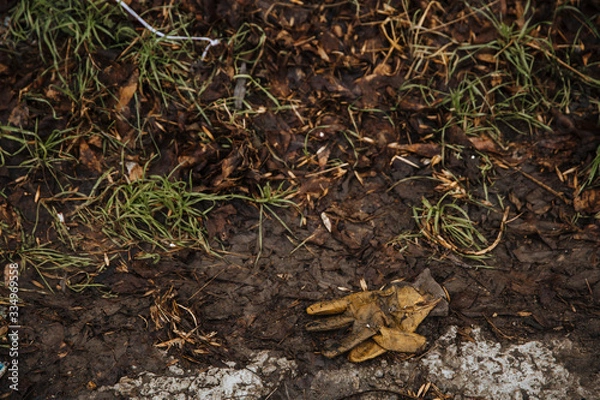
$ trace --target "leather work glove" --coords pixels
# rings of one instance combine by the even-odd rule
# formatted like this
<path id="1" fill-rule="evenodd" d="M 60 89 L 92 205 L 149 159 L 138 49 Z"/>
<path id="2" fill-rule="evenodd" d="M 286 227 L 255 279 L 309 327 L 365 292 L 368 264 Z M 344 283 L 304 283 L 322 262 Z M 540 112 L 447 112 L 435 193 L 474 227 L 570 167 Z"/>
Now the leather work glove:
<path id="1" fill-rule="evenodd" d="M 306 308 L 309 315 L 331 315 L 323 320 L 311 322 L 305 326 L 308 331 L 327 331 L 351 326 L 350 334 L 338 343 L 326 347 L 321 353 L 330 359 L 350 350 L 348 359 L 353 362 L 360 362 L 374 358 L 388 351 L 411 353 L 419 352 L 426 345 L 426 338 L 415 333 L 418 326 L 442 300 L 447 304 L 443 290 L 430 276 L 429 271 L 425 272 L 440 290 L 432 290 L 436 293 L 422 293 L 411 285 L 404 283 L 382 290 L 368 291 L 351 294 L 340 299 L 316 303 Z"/>

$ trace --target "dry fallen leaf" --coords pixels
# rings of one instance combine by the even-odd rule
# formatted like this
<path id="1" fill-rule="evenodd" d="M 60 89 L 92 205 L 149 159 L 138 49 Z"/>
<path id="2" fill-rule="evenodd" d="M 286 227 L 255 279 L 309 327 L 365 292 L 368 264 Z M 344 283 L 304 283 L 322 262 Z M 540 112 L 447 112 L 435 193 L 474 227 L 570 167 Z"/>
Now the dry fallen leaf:
<path id="1" fill-rule="evenodd" d="M 101 173 L 103 169 L 102 164 L 99 157 L 97 156 L 95 151 L 90 148 L 88 144 L 85 140 L 81 140 L 79 144 L 79 161 L 88 168 L 97 172 Z"/>
<path id="2" fill-rule="evenodd" d="M 143 169 L 140 165 L 135 162 L 126 162 L 126 168 L 128 173 L 128 177 L 131 182 L 135 181 L 139 179 L 143 178 L 144 173 Z"/>
<path id="3" fill-rule="evenodd" d="M 477 55 L 476 53 L 476 58 L 480 61 L 492 64 L 495 64 L 497 60 L 495 56 L 492 54 L 482 53 L 478 53 Z"/>
<path id="4" fill-rule="evenodd" d="M 600 212 L 600 189 L 590 189 L 583 192 L 574 199 L 573 204 L 576 211 L 588 214 L 592 214 Z"/>
<path id="5" fill-rule="evenodd" d="M 322 212 L 320 216 L 323 223 L 328 232 L 332 233 L 332 224 L 330 220 L 330 219 L 325 212 Z"/>
<path id="6" fill-rule="evenodd" d="M 7 121 L 11 124 L 18 127 L 22 127 L 29 120 L 30 114 L 29 108 L 23 104 L 19 104 L 12 110 Z"/>
<path id="7" fill-rule="evenodd" d="M 126 111 L 128 105 L 136 91 L 137 91 L 138 83 L 139 72 L 136 70 L 130 77 L 125 85 L 119 89 L 119 99 L 115 109 L 118 113 L 122 113 Z"/>
<path id="8" fill-rule="evenodd" d="M 407 144 L 391 143 L 387 146 L 392 149 L 404 151 L 416 154 L 425 157 L 433 157 L 440 154 L 441 148 L 438 144 L 434 143 L 421 143 Z"/>

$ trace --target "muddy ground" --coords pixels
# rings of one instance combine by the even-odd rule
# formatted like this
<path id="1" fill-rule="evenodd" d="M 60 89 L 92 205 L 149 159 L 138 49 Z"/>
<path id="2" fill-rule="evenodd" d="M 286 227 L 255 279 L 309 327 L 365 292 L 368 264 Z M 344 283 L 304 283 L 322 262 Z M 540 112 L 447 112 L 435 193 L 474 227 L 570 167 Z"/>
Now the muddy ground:
<path id="1" fill-rule="evenodd" d="M 27 268 L 20 277 L 20 389 L 17 394 L 0 384 L 2 398 L 75 398 L 146 370 L 160 375 L 173 365 L 200 371 L 232 361 L 244 366 L 261 350 L 274 351 L 297 364 L 297 375 L 285 378 L 269 395 L 269 399 L 310 399 L 312 382 L 321 371 L 342 369 L 348 362 L 344 356 L 329 360 L 318 353 L 325 341 L 347 333 L 306 333 L 306 307 L 315 301 L 336 298 L 361 289 L 361 280 L 374 290 L 396 279 L 412 280 L 427 267 L 451 297 L 449 316 L 427 318 L 417 330 L 432 343 L 451 325 L 458 327 L 460 341 L 473 340 L 469 332 L 475 327 L 504 345 L 567 338 L 588 351 L 560 361 L 585 384 L 600 368 L 600 224 L 597 218 L 599 192 L 593 188 L 581 195 L 571 176 L 566 178 L 560 172 L 590 164 L 600 143 L 599 113 L 588 100 L 598 95 L 598 89 L 589 89 L 572 103 L 570 111 L 547 109 L 543 116 L 553 131 L 518 132 L 503 125 L 501 144 L 486 137 L 474 139 L 456 128 L 440 138 L 436 130 L 447 121 L 450 108 L 399 95 L 396 90 L 405 78 L 411 60 L 409 54 L 361 51 L 383 47 L 387 42 L 378 24 L 392 11 L 380 1 L 361 2 L 360 10 L 351 3 L 235 1 L 181 1 L 180 11 L 198 13 L 197 31 L 233 32 L 247 21 L 262 26 L 267 39 L 261 58 L 250 68 L 278 98 L 292 99 L 297 108 L 248 114 L 242 127 L 214 117 L 215 144 L 195 148 L 191 139 L 202 121 L 180 110 L 165 110 L 165 118 L 175 121 L 171 131 L 149 130 L 162 152 L 149 166 L 153 174 L 165 174 L 185 158 L 191 160 L 181 176 L 191 171 L 197 190 L 233 191 L 272 181 L 272 188 L 287 181 L 299 191 L 294 198 L 300 207 L 273 208 L 277 216 L 241 199 L 217 204 L 206 220 L 207 238 L 218 256 L 184 249 L 155 262 L 135 256 L 147 247 L 126 249 L 121 259 L 94 275 L 94 282 L 103 286 L 80 291 L 46 291 L 35 268 Z M 424 197 L 434 204 L 444 195 L 456 199 L 488 241 L 480 258 L 422 235 L 413 213 Z M 2 53 L 2 121 L 14 118 L 20 91 L 35 79 L 34 55 L 19 56 Z M 17 209 L 29 223 L 35 219 L 34 193 L 47 176 L 41 174 L 19 181 L 19 170 L 2 167 L 0 177 L 5 187 L 2 207 L 4 218 Z M 536 8 L 533 19 L 553 18 L 565 40 L 579 32 L 568 9 L 557 13 L 555 4 Z M 203 101 L 231 95 L 236 82 L 227 71 L 235 61 L 226 59 Z M 491 35 L 489 27 L 469 17 L 446 33 L 462 37 Z M 84 188 L 99 174 L 81 161 L 63 168 L 75 168 Z M 494 2 L 507 19 L 517 20 L 523 8 L 521 2 Z M 431 376 L 411 375 L 404 389 L 415 391 L 428 382 L 438 385 Z M 461 6 L 444 2 L 435 12 L 442 21 L 445 8 L 449 20 L 461 16 Z M 105 62 L 123 69 L 112 80 L 127 78 L 132 66 L 115 58 Z M 41 236 L 53 242 L 58 238 L 42 215 Z M 388 353 L 381 357 L 388 364 L 402 362 L 411 355 Z M 250 104 L 268 104 L 258 89 L 247 93 Z M 431 82 L 441 88 L 458 84 L 435 75 Z M 587 49 L 597 49 L 598 39 L 582 34 Z M 45 110 L 30 108 L 27 118 L 34 122 Z M 539 77 L 539 85 L 551 85 L 552 71 Z M 410 1 L 409 10 L 425 10 L 428 4 Z M 488 66 L 468 59 L 463 69 Z M 58 122 L 45 118 L 42 129 L 52 129 Z M 52 184 L 42 186 L 42 196 L 52 196 Z M 438 392 L 450 396 L 461 394 L 440 386 Z M 350 106 L 381 112 L 347 112 Z M 582 6 L 587 15 L 598 14 L 592 5 Z M 142 10 L 143 2 L 131 1 L 132 8 Z M 360 137 L 348 137 L 349 130 L 360 130 Z M 116 124 L 124 138 L 129 128 Z M 490 165 L 483 177 L 481 165 Z M 257 32 L 250 28 L 250 43 Z M 117 162 L 108 156 L 101 163 Z M 443 155 L 443 163 L 430 161 Z M 547 61 L 538 53 L 540 66 Z"/>
<path id="2" fill-rule="evenodd" d="M 133 264 L 131 273 L 106 276 L 103 282 L 113 288 L 116 298 L 101 298 L 98 293 L 28 294 L 23 333 L 31 344 L 24 347 L 22 356 L 29 372 L 24 383 L 27 393 L 45 393 L 61 397 L 84 393 L 91 381 L 96 385 L 112 385 L 124 376 L 134 376 L 142 370 L 161 374 L 172 361 L 169 354 L 189 368 L 201 370 L 213 365 L 224 367 L 223 362 L 233 360 L 245 366 L 255 350 L 278 350 L 282 356 L 297 362 L 299 379 L 291 379 L 269 398 L 311 398 L 312 379 L 321 371 L 342 366 L 348 362 L 345 357 L 329 360 L 316 353 L 332 334 L 308 334 L 302 327 L 311 320 L 305 313 L 305 307 L 316 300 L 335 298 L 345 295 L 338 288 L 359 289 L 359 279 L 365 278 L 371 290 L 397 278 L 410 279 L 427 267 L 451 295 L 451 315 L 445 318 L 429 318 L 418 330 L 430 340 L 436 340 L 449 324 L 465 329 L 464 340 L 469 341 L 469 328 L 481 327 L 503 344 L 522 343 L 530 340 L 568 337 L 590 351 L 579 358 L 562 360 L 575 375 L 593 380 L 600 367 L 596 349 L 600 343 L 599 294 L 598 247 L 596 242 L 573 238 L 573 233 L 563 232 L 553 223 L 546 239 L 517 224 L 509 224 L 505 238 L 494 253 L 495 269 L 479 269 L 441 257 L 433 257 L 429 249 L 414 245 L 402 253 L 385 243 L 403 227 L 411 227 L 414 222 L 403 198 L 416 189 L 409 186 L 385 195 L 388 186 L 383 178 L 366 179 L 363 186 L 352 178 L 346 193 L 341 186 L 330 192 L 331 203 L 322 209 L 329 212 L 342 203 L 347 216 L 364 212 L 368 220 L 345 221 L 346 240 L 336 239 L 324 229 L 318 215 L 308 216 L 307 228 L 293 230 L 302 239 L 320 231 L 319 236 L 291 254 L 295 247 L 278 222 L 266 221 L 263 243 L 263 256 L 254 265 L 257 239 L 255 210 L 239 208 L 239 215 L 231 218 L 230 254 L 219 261 L 198 253 L 153 265 L 142 262 Z M 169 333 L 152 327 L 150 311 L 157 297 L 171 292 L 174 301 L 194 311 L 204 335 L 216 331 L 212 339 L 220 346 L 202 345 L 205 355 L 195 353 L 195 346 L 174 347 L 167 353 L 154 345 L 171 339 Z M 408 388 L 415 391 L 428 381 L 414 377 Z M 401 362 L 403 355 L 385 354 L 384 358 L 390 363 Z M 180 312 L 190 331 L 194 325 L 190 316 Z M 512 174 L 505 177 L 512 184 Z M 539 191 L 534 186 L 527 193 Z M 288 223 L 298 220 L 292 216 Z"/>

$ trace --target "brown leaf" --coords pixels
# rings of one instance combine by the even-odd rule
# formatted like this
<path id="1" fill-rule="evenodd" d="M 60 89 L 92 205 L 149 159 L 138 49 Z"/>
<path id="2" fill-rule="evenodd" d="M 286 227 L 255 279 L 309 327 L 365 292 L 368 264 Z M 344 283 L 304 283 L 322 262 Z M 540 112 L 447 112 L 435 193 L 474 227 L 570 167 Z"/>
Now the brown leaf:
<path id="1" fill-rule="evenodd" d="M 576 211 L 581 213 L 592 214 L 600 212 L 600 189 L 597 188 L 584 191 L 578 196 L 574 200 L 573 204 Z"/>
<path id="2" fill-rule="evenodd" d="M 225 159 L 221 162 L 221 173 L 217 176 L 213 182 L 213 186 L 217 187 L 221 185 L 225 181 L 226 181 L 233 172 L 237 169 L 241 162 L 241 156 L 238 152 L 234 152 L 236 153 L 231 154 Z"/>
<path id="3" fill-rule="evenodd" d="M 138 163 L 130 161 L 126 163 L 126 167 L 128 172 L 128 177 L 131 182 L 135 181 L 144 177 L 144 171 L 143 169 Z"/>
<path id="4" fill-rule="evenodd" d="M 317 50 L 319 55 L 324 61 L 329 63 L 331 61 L 326 51 L 321 46 L 317 45 Z"/>
<path id="5" fill-rule="evenodd" d="M 504 154 L 503 150 L 499 148 L 495 142 L 488 137 L 484 136 L 479 136 L 477 137 L 470 137 L 468 138 L 471 143 L 475 149 L 482 152 L 500 154 Z"/>
<path id="6" fill-rule="evenodd" d="M 495 64 L 497 60 L 495 56 L 493 54 L 481 53 L 477 53 L 475 57 L 480 61 L 487 63 L 494 64 Z"/>
<path id="7" fill-rule="evenodd" d="M 508 196 L 509 200 L 517 209 L 517 211 L 520 211 L 522 209 L 523 205 L 523 204 L 521 201 L 514 192 L 515 191 L 510 191 Z"/>
<path id="8" fill-rule="evenodd" d="M 233 205 L 229 204 L 212 211 L 207 219 L 206 218 L 205 224 L 207 232 L 207 236 L 211 239 L 215 237 L 219 237 L 219 240 L 224 241 L 228 239 L 228 233 L 225 228 L 228 223 L 228 217 L 237 213 L 237 211 Z"/>
<path id="9" fill-rule="evenodd" d="M 4 283 L 6 288 L 10 287 L 11 280 L 12 281 L 18 281 L 18 268 L 19 270 L 18 264 L 14 263 L 9 263 L 5 265 L 4 272 Z"/>
<path id="10" fill-rule="evenodd" d="M 298 198 L 320 198 L 324 196 L 327 192 L 329 187 L 332 183 L 330 178 L 322 177 L 315 177 L 304 180 L 301 185 L 298 191 Z"/>
<path id="11" fill-rule="evenodd" d="M 319 166 L 321 170 L 325 169 L 326 166 L 329 159 L 329 156 L 331 152 L 331 150 L 325 145 L 320 148 L 317 152 L 317 154 Z"/>
<path id="12" fill-rule="evenodd" d="M 103 169 L 102 164 L 99 157 L 97 156 L 95 151 L 90 148 L 88 144 L 85 140 L 81 140 L 79 144 L 79 161 L 89 169 L 100 173 Z"/>
<path id="13" fill-rule="evenodd" d="M 139 73 L 136 69 L 130 77 L 125 85 L 119 89 L 119 99 L 117 104 L 115 107 L 116 112 L 121 113 L 125 112 L 127 107 L 133 96 L 137 90 Z"/>
<path id="14" fill-rule="evenodd" d="M 406 145 L 395 143 L 391 143 L 387 146 L 393 149 L 406 151 L 425 157 L 433 157 L 440 154 L 440 146 L 435 143 L 424 143 L 406 144 Z"/>
<path id="15" fill-rule="evenodd" d="M 5 225 L 7 227 L 11 230 L 18 227 L 19 221 L 18 217 L 12 207 L 8 204 L 3 202 L 0 206 L 0 219 Z M 4 233 L 0 228 L 0 234 Z"/>
<path id="16" fill-rule="evenodd" d="M 198 143 L 193 147 L 182 150 L 180 154 L 177 157 L 177 161 L 181 166 L 183 168 L 190 168 L 198 166 L 201 170 L 206 164 L 213 162 L 218 153 L 217 147 L 213 144 Z"/>
<path id="17" fill-rule="evenodd" d="M 12 110 L 8 119 L 8 122 L 14 126 L 21 127 L 27 123 L 29 119 L 30 115 L 29 108 L 23 104 L 19 104 Z"/>

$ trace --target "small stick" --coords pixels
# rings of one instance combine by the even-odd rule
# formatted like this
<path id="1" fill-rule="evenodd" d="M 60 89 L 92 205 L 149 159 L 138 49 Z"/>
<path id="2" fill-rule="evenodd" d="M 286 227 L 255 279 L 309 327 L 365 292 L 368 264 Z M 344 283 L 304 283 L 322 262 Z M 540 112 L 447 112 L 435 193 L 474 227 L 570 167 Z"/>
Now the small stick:
<path id="1" fill-rule="evenodd" d="M 548 51 L 539 46 L 536 43 L 530 42 L 526 44 L 532 48 L 540 51 L 544 53 L 548 57 L 556 61 L 557 63 L 566 68 L 573 73 L 578 76 L 587 83 L 596 84 L 596 85 L 600 84 L 600 81 L 582 73 Z"/>
<path id="2" fill-rule="evenodd" d="M 556 191 L 549 186 L 540 181 L 531 175 L 525 172 L 519 168 L 514 168 L 524 176 L 544 189 L 560 199 L 567 205 L 571 204 L 571 201 L 565 197 L 563 193 L 559 192 Z"/>
<path id="3" fill-rule="evenodd" d="M 505 339 L 510 340 L 514 340 L 518 338 L 517 336 L 511 336 L 504 333 L 496 326 L 488 316 L 484 314 L 483 316 L 490 325 L 494 331 L 495 332 L 499 335 Z"/>

